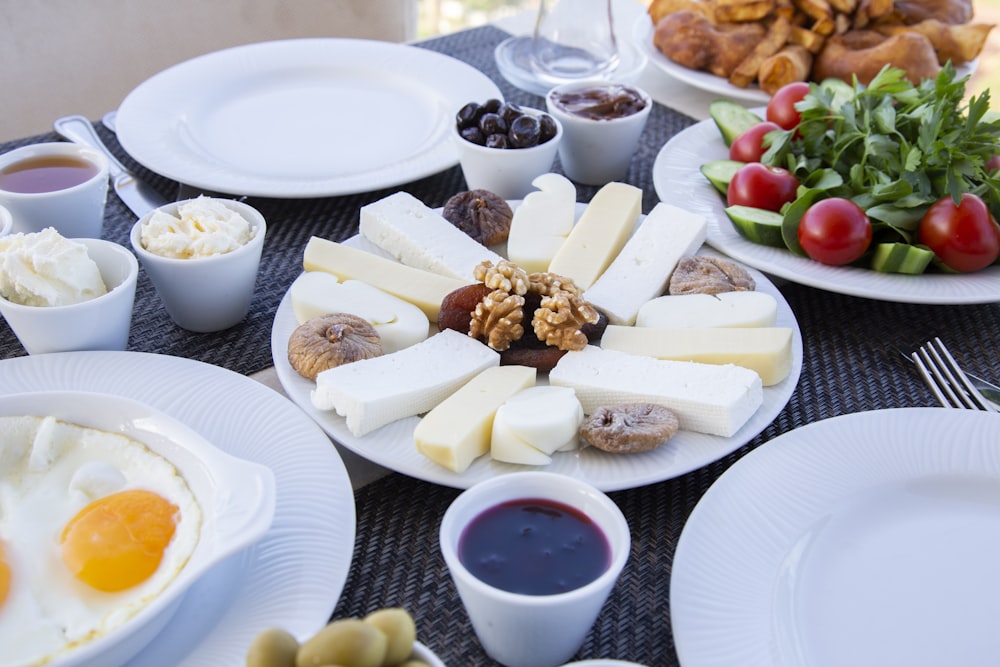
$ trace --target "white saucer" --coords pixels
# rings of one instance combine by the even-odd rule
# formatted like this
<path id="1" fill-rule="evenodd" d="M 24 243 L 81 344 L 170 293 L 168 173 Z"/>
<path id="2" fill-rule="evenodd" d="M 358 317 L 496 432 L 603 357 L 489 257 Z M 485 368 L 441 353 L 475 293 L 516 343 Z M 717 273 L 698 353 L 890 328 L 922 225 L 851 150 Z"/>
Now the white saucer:
<path id="1" fill-rule="evenodd" d="M 532 37 L 528 35 L 511 37 L 503 41 L 496 47 L 494 55 L 498 68 L 505 79 L 522 90 L 543 96 L 553 87 L 561 83 L 576 81 L 578 79 L 567 79 L 558 81 L 551 79 L 542 80 L 531 65 L 530 56 Z M 636 80 L 646 66 L 647 58 L 630 40 L 618 39 L 620 60 L 616 67 L 604 75 L 601 79 L 623 83 L 630 83 Z"/>

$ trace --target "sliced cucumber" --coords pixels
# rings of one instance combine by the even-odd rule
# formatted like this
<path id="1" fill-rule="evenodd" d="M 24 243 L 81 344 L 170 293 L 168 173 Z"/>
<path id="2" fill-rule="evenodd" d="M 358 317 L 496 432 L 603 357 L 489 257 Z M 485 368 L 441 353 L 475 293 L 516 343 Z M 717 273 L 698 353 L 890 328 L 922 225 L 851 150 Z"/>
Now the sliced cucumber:
<path id="1" fill-rule="evenodd" d="M 761 118 L 741 105 L 733 101 L 725 99 L 717 99 L 710 103 L 709 110 L 710 117 L 714 120 L 721 133 L 723 139 L 727 147 L 731 145 L 735 138 L 751 127 L 762 122 Z"/>
<path id="2" fill-rule="evenodd" d="M 783 217 L 781 213 L 747 206 L 735 205 L 726 208 L 725 212 L 741 235 L 755 243 L 782 248 L 786 247 L 782 235 L 782 229 Z"/>
<path id="3" fill-rule="evenodd" d="M 913 274 L 920 274 L 924 272 L 934 257 L 934 253 L 929 249 L 925 247 L 898 242 L 891 243 L 879 243 L 876 247 L 872 259 L 871 267 L 877 271 L 890 273 Z"/>
<path id="4" fill-rule="evenodd" d="M 724 159 L 705 163 L 700 167 L 700 171 L 715 188 L 725 196 L 728 192 L 728 186 L 734 175 L 746 163 L 739 161 Z"/>

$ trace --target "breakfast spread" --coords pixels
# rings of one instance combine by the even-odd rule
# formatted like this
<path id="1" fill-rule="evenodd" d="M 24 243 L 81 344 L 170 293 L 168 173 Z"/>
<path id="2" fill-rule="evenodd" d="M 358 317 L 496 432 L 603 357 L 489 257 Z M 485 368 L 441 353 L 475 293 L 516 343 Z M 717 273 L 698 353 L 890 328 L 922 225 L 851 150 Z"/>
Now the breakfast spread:
<path id="1" fill-rule="evenodd" d="M 361 618 L 343 618 L 332 620 L 314 634 L 301 643 L 287 631 L 277 627 L 269 628 L 258 633 L 250 645 L 246 657 L 246 667 L 312 667 L 324 665 L 335 665 L 346 667 L 428 667 L 425 662 L 414 656 L 414 647 L 416 640 L 416 625 L 411 615 L 404 608 L 381 608 Z"/>
<path id="2" fill-rule="evenodd" d="M 175 215 L 158 208 L 141 226 L 141 242 L 143 247 L 150 252 L 164 257 L 182 259 L 210 257 L 227 253 L 246 245 L 254 236 L 257 230 L 243 216 L 220 201 L 206 196 L 200 196 L 179 206 Z"/>
<path id="3" fill-rule="evenodd" d="M 333 304 L 327 296 L 348 283 L 380 278 L 382 288 L 403 300 L 418 299 L 437 327 L 421 327 L 430 337 L 360 360 L 335 364 L 316 375 L 310 402 L 316 409 L 337 411 L 354 437 L 362 437 L 396 420 L 414 417 L 414 449 L 438 465 L 459 475 L 482 456 L 520 465 L 548 465 L 553 456 L 587 444 L 615 454 L 647 451 L 668 441 L 680 428 L 730 438 L 762 404 L 764 388 L 787 378 L 792 366 L 792 329 L 775 326 L 777 303 L 773 296 L 756 293 L 753 277 L 734 261 L 695 253 L 705 240 L 705 219 L 664 202 L 640 218 L 641 190 L 615 181 L 599 189 L 576 220 L 575 185 L 555 173 L 536 178 L 538 190 L 514 207 L 507 247 L 531 247 L 529 227 L 538 222 L 552 252 L 535 253 L 532 272 L 475 241 L 476 229 L 453 224 L 406 192 L 397 193 L 361 208 L 361 240 L 398 259 L 398 263 L 367 251 L 313 238 L 306 249 L 302 280 L 318 281 L 307 293 L 293 284 L 292 302 L 303 329 L 325 311 L 348 310 L 378 327 L 373 312 L 398 310 L 367 298 Z M 408 284 L 409 298 L 401 295 L 404 277 L 388 278 L 372 271 L 360 277 L 369 261 L 416 278 Z M 545 212 L 562 212 L 572 206 L 571 219 L 544 230 Z M 456 207 L 493 198 L 473 191 L 452 197 Z M 319 323 L 308 335 L 330 344 Z M 445 279 L 459 284 L 438 298 Z M 548 373 L 548 385 L 538 384 L 539 373 Z M 588 437 L 582 432 L 589 416 Z"/>
<path id="4" fill-rule="evenodd" d="M 0 665 L 7 667 L 48 663 L 72 648 L 113 632 L 164 590 L 185 565 L 198 543 L 202 513 L 189 487 L 171 463 L 138 442 L 120 434 L 101 431 L 42 416 L 0 416 L 0 568 Z"/>
<path id="5" fill-rule="evenodd" d="M 554 103 L 561 109 L 571 114 L 594 120 L 611 120 L 635 114 L 645 108 L 646 102 L 641 94 L 629 87 L 619 84 L 598 85 L 571 91 L 565 91 L 553 96 Z"/>
<path id="6" fill-rule="evenodd" d="M 13 303 L 30 306 L 52 307 L 81 303 L 105 294 L 107 289 L 97 265 L 88 255 L 86 246 L 79 242 L 65 238 L 51 227 L 38 232 L 13 234 L 0 238 L 0 296 Z"/>

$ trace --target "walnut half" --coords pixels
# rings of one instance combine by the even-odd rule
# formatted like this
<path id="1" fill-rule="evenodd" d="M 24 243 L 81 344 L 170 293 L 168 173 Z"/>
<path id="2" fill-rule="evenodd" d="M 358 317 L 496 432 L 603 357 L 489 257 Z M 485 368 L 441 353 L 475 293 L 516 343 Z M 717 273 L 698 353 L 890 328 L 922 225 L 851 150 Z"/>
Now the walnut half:
<path id="1" fill-rule="evenodd" d="M 548 345 L 563 350 L 582 350 L 588 343 L 588 337 L 580 329 L 586 324 L 597 324 L 600 316 L 594 306 L 582 298 L 580 290 L 570 278 L 551 273 L 533 273 L 530 277 L 532 290 L 542 295 L 539 307 L 533 313 L 532 326 L 536 337 Z"/>
<path id="2" fill-rule="evenodd" d="M 512 294 L 498 288 L 482 299 L 472 314 L 469 331 L 470 336 L 485 341 L 492 349 L 502 352 L 508 349 L 513 341 L 520 339 L 525 332 L 522 324 L 524 296 Z"/>

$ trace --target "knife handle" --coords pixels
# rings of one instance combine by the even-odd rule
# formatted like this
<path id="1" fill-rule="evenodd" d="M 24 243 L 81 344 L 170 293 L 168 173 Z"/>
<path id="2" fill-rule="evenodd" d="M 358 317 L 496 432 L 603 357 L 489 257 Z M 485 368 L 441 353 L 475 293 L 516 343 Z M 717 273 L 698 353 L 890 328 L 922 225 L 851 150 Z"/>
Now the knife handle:
<path id="1" fill-rule="evenodd" d="M 108 159 L 112 179 L 122 173 L 127 172 L 127 168 L 120 162 L 102 141 L 91 122 L 85 117 L 81 115 L 70 115 L 58 119 L 52 124 L 56 133 L 73 142 L 94 148 L 102 152 Z"/>

